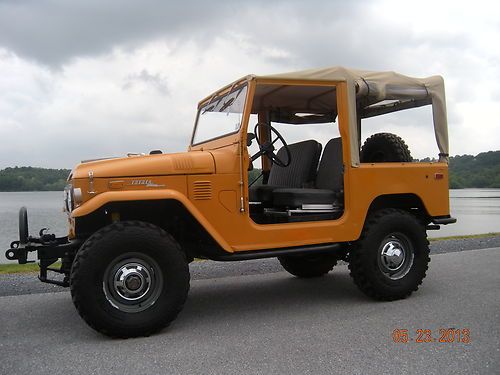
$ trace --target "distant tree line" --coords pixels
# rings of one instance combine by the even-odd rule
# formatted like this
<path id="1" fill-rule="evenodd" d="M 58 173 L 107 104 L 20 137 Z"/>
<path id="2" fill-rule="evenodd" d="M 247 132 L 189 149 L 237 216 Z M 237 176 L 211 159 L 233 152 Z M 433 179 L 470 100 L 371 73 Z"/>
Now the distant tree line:
<path id="1" fill-rule="evenodd" d="M 451 157 L 449 167 L 450 171 L 449 182 L 450 188 L 456 189 L 467 188 L 500 188 L 500 151 L 490 151 L 481 153 L 476 156 L 468 155 L 464 155 Z"/>
<path id="2" fill-rule="evenodd" d="M 31 167 L 13 167 L 0 170 L 0 191 L 58 191 L 64 189 L 70 170 L 66 169 L 50 169 Z"/>
<path id="3" fill-rule="evenodd" d="M 490 151 L 481 153 L 476 156 L 470 155 L 459 155 L 450 157 L 449 166 L 449 185 L 451 189 L 474 188 L 500 188 L 500 151 Z M 435 162 L 436 158 L 427 158 L 416 160 L 422 162 Z"/>
<path id="4" fill-rule="evenodd" d="M 449 184 L 451 189 L 472 188 L 500 188 L 500 151 L 488 151 L 475 156 L 469 155 L 458 155 L 450 158 L 449 171 Z M 66 169 L 50 169 L 30 167 L 15 167 L 0 170 L 0 191 L 58 191 L 63 189 L 66 183 L 70 170 Z M 259 176 L 261 171 L 257 168 L 249 172 L 249 181 L 251 182 Z M 424 162 L 437 161 L 434 159 L 426 158 L 419 161 Z M 261 177 L 254 183 L 257 185 L 263 181 Z"/>

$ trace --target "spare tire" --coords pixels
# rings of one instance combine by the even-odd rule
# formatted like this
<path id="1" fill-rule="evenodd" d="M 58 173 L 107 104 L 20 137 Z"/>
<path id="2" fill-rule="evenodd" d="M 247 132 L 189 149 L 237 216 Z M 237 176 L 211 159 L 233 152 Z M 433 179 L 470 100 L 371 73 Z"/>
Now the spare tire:
<path id="1" fill-rule="evenodd" d="M 410 151 L 404 140 L 395 134 L 387 133 L 377 133 L 367 139 L 361 149 L 360 160 L 363 163 L 392 162 L 412 162 L 412 159 Z"/>

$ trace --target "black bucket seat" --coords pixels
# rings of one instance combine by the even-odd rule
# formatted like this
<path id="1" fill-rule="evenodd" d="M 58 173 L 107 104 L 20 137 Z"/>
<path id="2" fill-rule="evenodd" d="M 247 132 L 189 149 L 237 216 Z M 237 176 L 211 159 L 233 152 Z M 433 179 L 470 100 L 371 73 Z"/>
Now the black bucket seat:
<path id="1" fill-rule="evenodd" d="M 314 140 L 304 141 L 288 145 L 291 157 L 290 164 L 286 167 L 281 167 L 274 163 L 271 169 L 267 184 L 251 187 L 249 190 L 249 200 L 252 202 L 261 202 L 267 206 L 272 205 L 273 197 L 273 191 L 279 188 L 303 188 L 309 186 L 313 186 L 315 178 L 322 147 L 321 144 Z M 287 154 L 285 148 L 281 147 L 277 154 L 280 159 L 287 161 Z"/>
<path id="2" fill-rule="evenodd" d="M 341 138 L 333 138 L 326 145 L 320 162 L 315 182 L 315 188 L 278 188 L 273 190 L 272 194 L 273 206 L 279 207 L 296 208 L 303 205 L 318 204 L 325 204 L 342 205 L 343 193 L 343 169 L 342 146 Z"/>

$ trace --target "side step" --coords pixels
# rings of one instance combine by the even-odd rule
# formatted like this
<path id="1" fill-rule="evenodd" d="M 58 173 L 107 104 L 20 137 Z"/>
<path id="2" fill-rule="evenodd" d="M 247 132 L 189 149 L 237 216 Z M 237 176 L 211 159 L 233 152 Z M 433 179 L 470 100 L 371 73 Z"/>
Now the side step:
<path id="1" fill-rule="evenodd" d="M 262 250 L 246 251 L 221 255 L 211 256 L 210 259 L 218 261 L 239 261 L 255 259 L 269 258 L 286 255 L 296 255 L 315 254 L 335 252 L 341 249 L 341 243 L 333 243 L 329 244 L 325 244 L 294 247 Z"/>

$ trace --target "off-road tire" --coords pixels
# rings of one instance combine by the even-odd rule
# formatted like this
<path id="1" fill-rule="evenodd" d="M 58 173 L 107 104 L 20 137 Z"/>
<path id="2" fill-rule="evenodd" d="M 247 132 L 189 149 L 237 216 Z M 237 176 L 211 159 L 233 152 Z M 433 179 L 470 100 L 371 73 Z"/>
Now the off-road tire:
<path id="1" fill-rule="evenodd" d="M 161 228 L 141 221 L 126 221 L 114 223 L 99 230 L 86 240 L 76 255 L 71 271 L 70 286 L 73 303 L 84 321 L 94 329 L 108 336 L 121 338 L 147 336 L 162 329 L 175 319 L 183 307 L 188 293 L 190 276 L 186 257 L 175 240 Z M 119 266 L 125 264 L 120 270 L 124 269 L 120 275 L 127 275 L 127 266 L 139 262 L 152 267 L 147 271 L 150 277 L 148 283 L 144 282 L 148 287 L 141 298 L 146 301 L 142 306 L 140 300 L 131 303 L 125 299 L 123 305 L 118 302 L 120 296 L 115 290 L 112 298 L 109 293 L 108 278 L 105 274 L 117 275 Z M 136 267 L 143 272 L 147 267 Z M 116 263 L 115 269 L 109 270 Z"/>
<path id="2" fill-rule="evenodd" d="M 356 284 L 362 292 L 373 299 L 389 301 L 405 298 L 418 289 L 424 278 L 430 261 L 429 254 L 429 244 L 424 227 L 418 219 L 406 211 L 395 209 L 384 209 L 375 212 L 368 217 L 360 238 L 352 244 L 348 257 L 350 274 Z M 411 255 L 413 256 L 411 265 L 407 264 L 408 269 L 405 274 L 402 267 L 400 276 L 396 273 L 389 275 L 388 270 L 383 264 L 383 254 L 392 244 L 398 242 L 405 243 L 406 248 L 405 255 L 405 262 Z"/>
<path id="3" fill-rule="evenodd" d="M 285 270 L 291 274 L 300 278 L 310 278 L 322 276 L 332 270 L 337 263 L 337 257 L 330 254 L 316 254 L 318 255 L 295 256 L 282 256 L 278 257 L 279 262 Z"/>
<path id="4" fill-rule="evenodd" d="M 362 146 L 360 154 L 360 161 L 364 163 L 391 162 L 410 162 L 413 160 L 409 149 L 403 139 L 396 135 L 389 133 L 377 133 L 368 138 Z"/>

